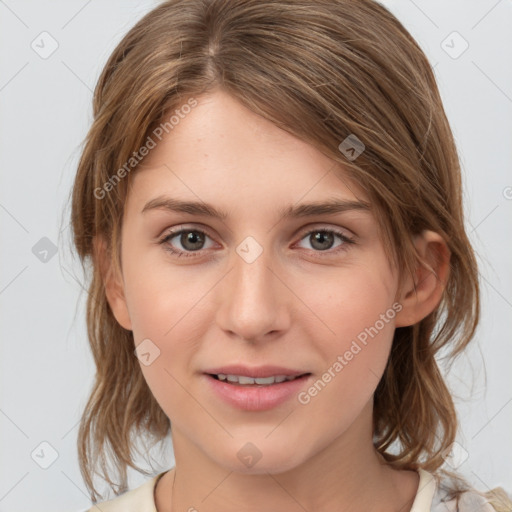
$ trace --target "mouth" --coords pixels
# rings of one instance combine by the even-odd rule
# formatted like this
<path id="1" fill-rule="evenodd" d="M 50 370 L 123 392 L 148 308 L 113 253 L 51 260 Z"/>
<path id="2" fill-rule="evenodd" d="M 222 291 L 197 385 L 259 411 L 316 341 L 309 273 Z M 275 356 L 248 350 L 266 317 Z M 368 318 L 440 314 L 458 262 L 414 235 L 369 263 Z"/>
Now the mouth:
<path id="1" fill-rule="evenodd" d="M 286 403 L 299 393 L 302 389 L 308 385 L 308 381 L 312 378 L 312 373 L 308 372 L 304 373 L 287 371 L 295 375 L 285 375 L 281 372 L 270 376 L 265 368 L 266 377 L 257 377 L 228 373 L 207 372 L 203 373 L 208 392 L 231 407 L 245 411 L 256 412 L 267 411 Z"/>
<path id="2" fill-rule="evenodd" d="M 207 373 L 208 376 L 219 381 L 236 386 L 247 387 L 264 387 L 271 386 L 286 382 L 302 379 L 308 377 L 312 373 L 305 373 L 297 375 L 277 375 L 265 377 L 251 377 L 244 375 L 239 375 L 219 373 L 218 374 L 212 373 Z"/>

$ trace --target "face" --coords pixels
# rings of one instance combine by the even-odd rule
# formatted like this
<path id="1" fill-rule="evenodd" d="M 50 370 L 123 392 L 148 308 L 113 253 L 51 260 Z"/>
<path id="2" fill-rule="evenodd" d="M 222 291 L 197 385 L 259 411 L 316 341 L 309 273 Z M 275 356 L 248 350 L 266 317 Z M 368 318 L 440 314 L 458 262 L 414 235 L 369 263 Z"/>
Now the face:
<path id="1" fill-rule="evenodd" d="M 222 91 L 196 98 L 198 102 L 144 159 L 145 167 L 134 174 L 124 213 L 122 236 L 123 299 L 111 302 L 117 320 L 133 333 L 136 347 L 143 342 L 145 357 L 140 367 L 154 396 L 171 421 L 174 436 L 185 440 L 207 459 L 230 470 L 248 472 L 285 471 L 297 466 L 334 444 L 371 406 L 373 394 L 385 367 L 400 306 L 395 303 L 398 276 L 385 255 L 375 219 L 362 191 L 348 181 L 342 168 L 319 151 L 248 110 Z M 270 365 L 307 375 L 293 382 L 248 389 L 241 384 L 224 384 L 204 372 L 229 365 L 241 365 L 251 370 Z M 189 208 L 179 212 L 165 207 L 165 199 L 206 205 L 226 215 L 221 219 Z M 326 214 L 299 206 L 337 201 L 344 203 L 347 208 Z M 246 463 L 243 454 L 262 456 L 254 468 Z M 292 207 L 296 215 L 283 214 Z"/>

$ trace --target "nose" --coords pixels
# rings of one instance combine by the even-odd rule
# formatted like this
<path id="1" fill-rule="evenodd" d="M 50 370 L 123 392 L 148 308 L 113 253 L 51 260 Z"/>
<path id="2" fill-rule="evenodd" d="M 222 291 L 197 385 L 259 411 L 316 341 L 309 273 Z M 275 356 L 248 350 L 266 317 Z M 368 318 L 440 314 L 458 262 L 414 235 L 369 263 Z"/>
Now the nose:
<path id="1" fill-rule="evenodd" d="M 255 342 L 274 339 L 287 330 L 290 324 L 290 305 L 293 295 L 283 282 L 282 270 L 277 269 L 271 251 L 266 249 L 253 260 L 246 257 L 243 251 L 233 253 L 232 263 L 228 274 L 222 281 L 221 285 L 218 289 L 218 307 L 216 316 L 218 325 L 222 330 L 234 339 L 243 339 Z"/>

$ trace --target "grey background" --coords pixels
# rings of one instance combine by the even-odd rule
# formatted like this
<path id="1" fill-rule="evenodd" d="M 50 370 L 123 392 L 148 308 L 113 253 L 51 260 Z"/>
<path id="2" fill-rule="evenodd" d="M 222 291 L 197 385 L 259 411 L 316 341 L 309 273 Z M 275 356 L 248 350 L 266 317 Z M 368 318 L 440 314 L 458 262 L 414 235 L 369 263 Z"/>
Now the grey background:
<path id="1" fill-rule="evenodd" d="M 153 1 L 118 0 L 0 1 L 0 260 L 0 370 L 0 511 L 80 511 L 90 506 L 77 464 L 76 441 L 79 418 L 95 373 L 87 342 L 84 317 L 85 295 L 80 267 L 70 251 L 68 198 L 80 152 L 80 146 L 91 120 L 92 91 L 104 63 L 119 40 L 139 18 L 158 3 Z M 512 326 L 512 149 L 512 2 L 508 0 L 402 0 L 385 2 L 420 43 L 433 65 L 461 157 L 469 232 L 479 257 L 484 315 L 473 344 L 447 375 L 453 387 L 462 426 L 456 451 L 450 461 L 481 491 L 500 484 L 512 492 L 512 381 L 511 374 L 512 346 L 510 334 Z M 164 443 L 163 453 L 155 451 L 141 462 L 148 470 L 151 456 L 155 473 L 174 465 L 170 443 Z M 59 44 L 54 53 L 44 59 L 30 45 L 39 45 L 38 52 L 50 50 L 52 38 Z M 129 484 L 135 488 L 148 478 L 131 470 Z M 469 47 L 460 56 L 466 40 Z"/>

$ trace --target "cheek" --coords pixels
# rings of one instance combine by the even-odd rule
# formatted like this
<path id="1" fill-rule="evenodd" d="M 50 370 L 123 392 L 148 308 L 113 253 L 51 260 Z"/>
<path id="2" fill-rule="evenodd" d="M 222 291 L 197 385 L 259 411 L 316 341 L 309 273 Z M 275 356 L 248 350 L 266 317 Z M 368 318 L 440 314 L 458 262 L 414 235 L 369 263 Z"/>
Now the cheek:
<path id="1" fill-rule="evenodd" d="M 391 283 L 383 282 L 378 272 L 362 268 L 353 268 L 323 281 L 322 286 L 309 284 L 303 293 L 307 293 L 308 303 L 331 333 L 330 339 L 335 343 L 357 336 L 361 332 L 373 325 L 393 306 L 394 295 Z M 393 310 L 387 314 L 394 318 Z"/>
<path id="2" fill-rule="evenodd" d="M 197 291 L 192 293 L 189 286 L 183 286 L 178 290 L 169 287 L 163 279 L 155 280 L 147 275 L 145 281 L 141 283 L 130 304 L 133 316 L 132 327 L 136 347 L 145 343 L 150 354 L 150 364 L 145 365 L 139 354 L 147 351 L 138 349 L 142 373 L 155 399 L 168 417 L 174 418 L 189 415 L 192 404 L 187 389 L 188 372 L 192 371 L 190 363 L 199 345 L 194 341 L 201 337 L 197 330 L 198 323 L 193 320 L 197 314 Z"/>
<path id="3" fill-rule="evenodd" d="M 172 269 L 162 261 L 144 260 L 144 255 L 138 256 L 133 252 L 133 257 L 126 262 L 125 275 L 127 304 L 132 324 L 135 347 L 142 347 L 138 350 L 142 373 L 156 400 L 167 414 L 173 415 L 175 411 L 186 410 L 190 405 L 190 396 L 184 388 L 184 384 L 189 377 L 186 373 L 191 371 L 190 362 L 198 348 L 204 326 L 199 320 L 204 315 L 203 310 L 206 303 L 204 299 L 212 285 L 202 279 L 192 280 L 190 273 Z M 150 364 L 145 365 L 139 353 L 149 353 Z"/>
<path id="4" fill-rule="evenodd" d="M 328 287 L 309 294 L 311 307 L 317 314 L 327 328 L 321 330 L 323 338 L 315 343 L 322 351 L 326 374 L 324 379 L 329 380 L 329 387 L 336 388 L 340 394 L 355 399 L 359 396 L 367 399 L 377 385 L 386 365 L 392 342 L 397 305 L 393 306 L 394 295 L 392 287 L 380 279 L 381 274 L 364 269 L 353 269 L 353 272 L 346 272 L 342 279 L 329 281 Z M 318 330 L 311 328 L 309 334 L 314 339 L 318 339 Z"/>
<path id="5" fill-rule="evenodd" d="M 163 256 L 150 258 L 141 254 L 141 258 L 133 257 L 131 263 L 126 265 L 126 300 L 132 323 L 135 340 L 153 337 L 164 342 L 174 339 L 183 339 L 175 335 L 177 331 L 191 325 L 190 318 L 196 310 L 201 308 L 200 298 L 208 292 L 208 286 L 204 281 L 194 280 L 190 273 L 175 269 L 165 262 Z"/>
<path id="6" fill-rule="evenodd" d="M 134 349 L 137 348 L 143 374 L 153 394 L 161 406 L 163 397 L 178 396 L 180 388 L 177 382 L 181 382 L 183 369 L 195 348 L 194 338 L 198 323 L 193 320 L 200 305 L 198 301 L 202 294 L 200 288 L 190 283 L 180 272 L 171 272 L 170 268 L 160 262 L 149 260 L 145 255 L 132 252 L 125 265 L 126 301 L 132 324 L 134 343 Z M 140 354 L 150 354 L 145 358 Z"/>

